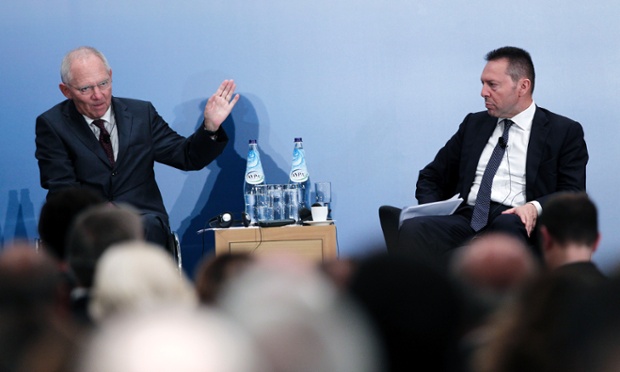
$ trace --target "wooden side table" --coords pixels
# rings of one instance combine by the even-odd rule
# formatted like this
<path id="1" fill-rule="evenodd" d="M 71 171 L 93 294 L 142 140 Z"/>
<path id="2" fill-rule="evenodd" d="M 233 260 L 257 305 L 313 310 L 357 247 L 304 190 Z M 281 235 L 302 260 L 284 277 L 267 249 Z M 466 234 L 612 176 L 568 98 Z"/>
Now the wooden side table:
<path id="1" fill-rule="evenodd" d="M 215 254 L 250 252 L 258 254 L 281 253 L 290 253 L 318 261 L 325 261 L 337 258 L 337 250 L 336 229 L 335 225 L 314 226 L 287 225 L 289 226 L 263 228 L 257 227 L 239 227 L 214 230 L 215 240 Z"/>

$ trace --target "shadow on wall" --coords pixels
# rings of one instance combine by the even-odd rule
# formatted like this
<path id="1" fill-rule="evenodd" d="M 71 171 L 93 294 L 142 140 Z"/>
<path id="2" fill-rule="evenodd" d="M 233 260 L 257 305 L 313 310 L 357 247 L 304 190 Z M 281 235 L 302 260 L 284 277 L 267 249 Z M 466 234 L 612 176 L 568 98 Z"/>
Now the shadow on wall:
<path id="1" fill-rule="evenodd" d="M 17 239 L 24 239 L 30 241 L 34 240 L 37 234 L 37 222 L 35 217 L 34 208 L 30 195 L 30 189 L 23 189 L 19 190 L 9 190 L 8 197 L 7 209 L 5 217 L 4 228 L 0 228 L 0 246 Z"/>
<path id="2" fill-rule="evenodd" d="M 244 207 L 242 191 L 246 165 L 246 159 L 249 139 L 257 139 L 259 131 L 259 121 L 252 103 L 242 95 L 232 113 L 223 124 L 230 141 L 221 155 L 209 167 L 211 173 L 204 184 L 191 215 L 182 221 L 178 231 L 183 254 L 183 264 L 186 274 L 192 279 L 197 263 L 203 258 L 214 254 L 214 235 L 212 230 L 199 235 L 197 231 L 208 227 L 208 221 L 215 216 L 225 212 L 232 212 L 236 220 L 240 220 Z M 285 172 L 279 169 L 271 157 L 261 151 L 261 161 L 266 172 L 272 173 L 279 172 L 278 178 L 287 178 Z M 205 105 L 207 101 L 202 101 L 201 108 Z"/>

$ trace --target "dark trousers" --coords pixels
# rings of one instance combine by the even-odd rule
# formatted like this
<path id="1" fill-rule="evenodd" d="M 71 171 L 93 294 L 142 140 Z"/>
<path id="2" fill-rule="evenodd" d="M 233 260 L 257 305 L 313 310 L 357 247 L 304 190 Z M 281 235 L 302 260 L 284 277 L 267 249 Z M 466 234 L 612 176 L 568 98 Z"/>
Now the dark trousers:
<path id="1" fill-rule="evenodd" d="M 413 255 L 430 265 L 435 267 L 442 271 L 447 271 L 450 259 L 455 250 L 466 244 L 477 234 L 493 231 L 509 233 L 523 240 L 529 246 L 534 247 L 534 240 L 529 238 L 523 224 L 518 216 L 513 214 L 501 214 L 510 207 L 492 202 L 488 225 L 482 230 L 477 233 L 470 227 L 470 223 L 473 207 L 468 205 L 461 205 L 454 214 L 446 216 L 428 216 L 412 218 L 404 221 L 398 232 L 398 237 L 395 251 L 399 254 Z"/>
<path id="2" fill-rule="evenodd" d="M 171 251 L 171 232 L 169 227 L 167 223 L 160 217 L 156 215 L 148 213 L 142 214 L 142 218 L 144 226 L 145 240 L 156 244 L 167 250 Z"/>

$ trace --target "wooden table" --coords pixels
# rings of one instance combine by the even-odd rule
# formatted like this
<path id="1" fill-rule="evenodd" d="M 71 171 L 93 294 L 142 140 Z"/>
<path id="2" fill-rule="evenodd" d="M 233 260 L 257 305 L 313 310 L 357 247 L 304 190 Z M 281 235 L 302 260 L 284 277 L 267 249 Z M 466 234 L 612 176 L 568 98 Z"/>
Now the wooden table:
<path id="1" fill-rule="evenodd" d="M 318 261 L 325 261 L 337 258 L 337 248 L 336 229 L 335 225 L 314 226 L 287 225 L 289 226 L 263 228 L 257 227 L 238 227 L 214 230 L 215 240 L 215 254 L 249 252 L 258 254 L 281 253 L 290 253 Z"/>

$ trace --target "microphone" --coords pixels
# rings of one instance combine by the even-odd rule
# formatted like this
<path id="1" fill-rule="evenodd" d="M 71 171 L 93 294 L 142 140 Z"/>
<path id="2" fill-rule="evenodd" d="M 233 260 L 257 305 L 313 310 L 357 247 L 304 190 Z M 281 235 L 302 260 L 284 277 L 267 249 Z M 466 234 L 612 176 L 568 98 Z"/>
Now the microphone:
<path id="1" fill-rule="evenodd" d="M 498 143 L 499 145 L 502 149 L 506 149 L 507 145 L 507 144 L 504 138 L 503 137 L 499 137 L 498 139 Z"/>
<path id="2" fill-rule="evenodd" d="M 309 208 L 303 207 L 299 209 L 298 214 L 301 221 L 307 221 L 311 219 L 312 218 L 311 211 Z"/>
<path id="3" fill-rule="evenodd" d="M 110 135 L 103 135 L 102 133 L 102 141 L 107 144 L 111 144 Z"/>

